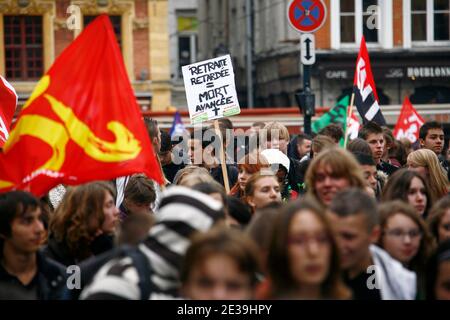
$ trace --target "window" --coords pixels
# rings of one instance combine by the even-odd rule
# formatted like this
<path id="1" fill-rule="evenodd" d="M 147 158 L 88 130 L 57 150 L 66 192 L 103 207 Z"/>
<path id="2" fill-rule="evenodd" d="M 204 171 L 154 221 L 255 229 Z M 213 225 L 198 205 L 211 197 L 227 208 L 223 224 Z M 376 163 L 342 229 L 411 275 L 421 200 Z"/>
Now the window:
<path id="1" fill-rule="evenodd" d="M 418 0 L 412 0 L 411 7 L 411 27 L 412 41 L 426 41 L 427 37 L 427 12 L 426 8 L 427 6 L 426 1 L 422 0 L 416 1 Z"/>
<path id="2" fill-rule="evenodd" d="M 196 17 L 190 16 L 178 16 L 177 19 L 178 43 L 178 77 L 182 77 L 181 67 L 192 63 L 196 62 L 197 58 L 197 34 L 198 22 Z"/>
<path id="3" fill-rule="evenodd" d="M 434 11 L 432 15 L 434 19 L 433 28 L 434 33 L 433 36 L 434 41 L 446 41 L 450 40 L 450 26 L 449 22 L 450 12 L 450 0 L 434 0 Z"/>
<path id="4" fill-rule="evenodd" d="M 437 45 L 442 44 L 447 45 L 450 40 L 450 0 L 410 0 L 404 2 L 404 16 L 410 19 L 406 21 L 407 24 L 405 28 L 405 43 L 407 47 L 412 42 L 413 46 L 430 45 L 430 44 Z"/>
<path id="5" fill-rule="evenodd" d="M 378 43 L 378 35 L 379 29 L 375 26 L 373 21 L 370 20 L 372 15 L 377 15 L 377 10 L 372 10 L 378 6 L 378 0 L 363 0 L 362 15 L 363 13 L 363 24 L 362 22 L 363 30 L 363 34 L 367 43 Z M 376 19 L 380 19 L 380 17 L 376 17 Z"/>
<path id="6" fill-rule="evenodd" d="M 6 78 L 13 80 L 35 80 L 40 78 L 43 73 L 43 33 L 42 16 L 12 16 L 4 15 L 4 34 L 5 54 Z"/>
<path id="7" fill-rule="evenodd" d="M 341 24 L 340 33 L 341 43 L 355 43 L 355 4 L 354 0 L 345 0 L 341 1 L 340 24 Z"/>
<path id="8" fill-rule="evenodd" d="M 378 29 L 368 23 L 370 16 L 374 14 L 373 11 L 369 11 L 369 8 L 374 5 L 378 5 L 378 0 L 340 0 L 340 20 L 341 26 L 340 30 L 341 36 L 341 43 L 357 43 L 361 37 L 360 34 L 364 35 L 367 43 L 378 43 Z"/>
<path id="9" fill-rule="evenodd" d="M 121 33 L 121 16 L 119 15 L 110 15 L 109 17 L 111 22 L 120 48 L 122 49 Z M 94 15 L 86 15 L 83 17 L 84 25 L 85 27 L 94 20 L 98 16 Z"/>
<path id="10" fill-rule="evenodd" d="M 331 34 L 332 48 L 337 49 L 344 47 L 359 47 L 360 40 L 364 34 L 368 46 L 381 46 L 384 48 L 392 48 L 392 0 L 337 0 L 330 2 L 329 14 L 331 22 Z"/>

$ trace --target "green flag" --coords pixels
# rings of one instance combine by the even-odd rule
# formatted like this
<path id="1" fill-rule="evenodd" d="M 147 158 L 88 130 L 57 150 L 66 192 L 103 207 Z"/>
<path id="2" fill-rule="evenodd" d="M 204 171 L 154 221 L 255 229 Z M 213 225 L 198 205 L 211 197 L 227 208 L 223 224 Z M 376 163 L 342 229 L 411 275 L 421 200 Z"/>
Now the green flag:
<path id="1" fill-rule="evenodd" d="M 322 129 L 328 125 L 332 123 L 336 123 L 341 125 L 345 132 L 346 118 L 346 114 L 347 108 L 349 104 L 349 96 L 344 96 L 337 104 L 337 105 L 328 112 L 324 114 L 318 119 L 312 123 L 312 132 L 317 133 Z M 340 145 L 343 145 L 344 139 L 341 138 Z"/>

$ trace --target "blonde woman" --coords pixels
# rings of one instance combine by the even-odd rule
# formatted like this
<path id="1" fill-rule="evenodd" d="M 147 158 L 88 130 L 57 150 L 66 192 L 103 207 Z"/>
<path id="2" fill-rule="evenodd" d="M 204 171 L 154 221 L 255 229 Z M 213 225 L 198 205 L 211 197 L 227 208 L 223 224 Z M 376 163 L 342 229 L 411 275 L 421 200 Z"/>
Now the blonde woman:
<path id="1" fill-rule="evenodd" d="M 431 150 L 427 149 L 419 149 L 409 154 L 407 160 L 408 169 L 416 171 L 426 178 L 429 184 L 429 190 L 433 198 L 437 200 L 446 195 L 449 191 L 449 182 L 446 174 L 439 162 L 439 160 L 435 153 Z"/>

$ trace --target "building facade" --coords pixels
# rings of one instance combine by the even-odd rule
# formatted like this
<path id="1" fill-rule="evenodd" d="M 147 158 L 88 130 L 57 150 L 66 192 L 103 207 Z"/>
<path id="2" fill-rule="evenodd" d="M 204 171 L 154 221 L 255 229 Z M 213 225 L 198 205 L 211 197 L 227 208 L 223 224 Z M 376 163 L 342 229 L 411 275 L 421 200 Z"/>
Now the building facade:
<path id="1" fill-rule="evenodd" d="M 170 72 L 172 84 L 172 105 L 177 108 L 183 109 L 187 108 L 187 102 L 181 70 L 181 66 L 193 63 L 198 61 L 198 21 L 197 16 L 198 4 L 198 0 L 169 0 L 169 33 L 170 55 Z"/>
<path id="2" fill-rule="evenodd" d="M 115 31 L 129 77 L 142 110 L 166 110 L 171 104 L 171 91 L 168 22 L 168 0 L 17 0 L 0 0 L 0 74 L 5 75 L 18 92 L 21 104 L 27 99 L 39 79 L 52 64 L 55 59 L 95 17 L 101 14 L 108 14 Z M 68 20 L 71 16 L 74 20 Z"/>
<path id="3" fill-rule="evenodd" d="M 316 94 L 316 106 L 333 106 L 340 97 L 351 92 L 356 60 L 362 34 L 366 39 L 377 89 L 381 105 L 400 105 L 406 95 L 415 104 L 433 104 L 450 103 L 450 0 L 322 0 L 327 9 L 327 18 L 322 28 L 315 32 L 316 44 L 316 62 L 312 67 L 312 91 Z M 212 57 L 216 48 L 222 44 L 231 53 L 237 73 L 237 87 L 240 94 L 240 101 L 246 101 L 246 82 L 241 71 L 246 69 L 246 52 L 252 53 L 255 107 L 296 106 L 295 92 L 302 89 L 302 67 L 300 63 L 299 34 L 290 27 L 287 17 L 287 9 L 293 0 L 199 0 L 199 21 L 205 23 L 199 23 L 199 57 L 204 58 Z M 253 30 L 252 48 L 246 49 L 246 19 L 250 19 Z M 251 5 L 251 16 L 245 13 L 246 3 Z"/>

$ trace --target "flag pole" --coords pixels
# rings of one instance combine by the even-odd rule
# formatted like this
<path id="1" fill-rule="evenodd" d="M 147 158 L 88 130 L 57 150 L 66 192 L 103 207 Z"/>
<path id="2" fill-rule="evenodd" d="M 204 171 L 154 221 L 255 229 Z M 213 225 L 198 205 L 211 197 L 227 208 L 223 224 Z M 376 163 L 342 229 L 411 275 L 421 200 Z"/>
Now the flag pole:
<path id="1" fill-rule="evenodd" d="M 218 119 L 214 120 L 214 126 L 216 133 L 219 137 L 220 145 L 220 160 L 222 171 L 223 179 L 226 192 L 226 194 L 230 194 L 230 188 L 229 184 L 228 175 L 226 167 L 225 154 L 223 144 L 222 136 L 221 132 L 219 128 L 219 124 Z"/>
<path id="2" fill-rule="evenodd" d="M 348 139 L 348 120 L 353 108 L 355 94 L 353 91 L 351 98 L 350 104 L 347 108 L 346 117 L 346 123 L 344 137 L 344 148 L 345 150 L 347 145 Z"/>

